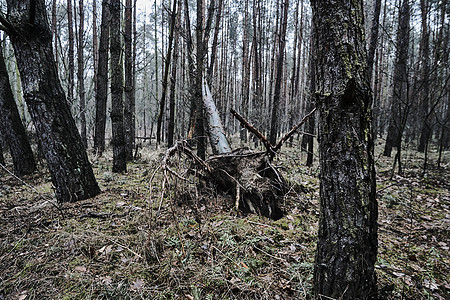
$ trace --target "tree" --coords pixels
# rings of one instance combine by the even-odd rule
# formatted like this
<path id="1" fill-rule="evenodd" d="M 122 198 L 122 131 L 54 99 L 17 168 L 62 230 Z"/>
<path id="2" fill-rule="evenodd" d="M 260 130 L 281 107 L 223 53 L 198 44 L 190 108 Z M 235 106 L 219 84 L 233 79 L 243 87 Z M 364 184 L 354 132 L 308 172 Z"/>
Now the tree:
<path id="1" fill-rule="evenodd" d="M 398 162 L 399 174 L 402 174 L 401 155 L 401 144 L 405 127 L 411 104 L 409 97 L 409 82 L 407 69 L 408 65 L 409 42 L 410 20 L 410 11 L 409 0 L 403 0 L 399 11 L 398 30 L 396 40 L 396 57 L 393 78 L 393 85 L 391 109 L 391 115 L 385 147 L 383 155 L 390 156 L 393 147 L 397 147 L 397 152 L 394 161 L 393 172 L 395 169 L 395 163 Z"/>
<path id="2" fill-rule="evenodd" d="M 286 41 L 286 36 L 288 13 L 289 1 L 285 0 L 282 4 L 282 12 L 279 32 L 278 43 L 279 41 L 278 48 L 277 68 L 274 94 L 274 98 L 272 108 L 271 125 L 269 138 L 271 143 L 275 144 L 279 128 L 278 127 L 279 120 L 278 113 L 280 102 L 281 86 L 282 76 L 284 56 Z"/>
<path id="3" fill-rule="evenodd" d="M 111 14 L 110 25 L 110 29 L 111 79 L 111 100 L 112 106 L 110 115 L 112 124 L 112 139 L 111 143 L 113 147 L 113 166 L 112 171 L 118 173 L 126 172 L 126 151 L 124 125 L 123 100 L 123 75 L 122 54 L 121 28 L 120 24 L 121 20 L 121 0 L 111 0 L 110 5 Z"/>
<path id="4" fill-rule="evenodd" d="M 97 87 L 95 96 L 96 102 L 95 132 L 94 135 L 94 151 L 101 155 L 105 148 L 105 139 L 106 117 L 108 86 L 108 79 L 109 37 L 110 10 L 109 6 L 110 0 L 102 0 L 102 14 L 100 38 L 98 58 L 98 62 Z"/>
<path id="5" fill-rule="evenodd" d="M 45 4 L 44 0 L 27 1 L 7 0 L 8 19 L 0 18 L 0 22 L 6 29 L 14 49 L 23 89 L 24 98 L 26 102 L 38 136 L 38 140 L 49 168 L 54 186 L 57 200 L 61 202 L 70 202 L 85 199 L 97 195 L 100 191 L 74 121 L 71 115 L 68 104 L 57 74 L 57 70 L 52 49 L 52 37 L 48 22 Z"/>
<path id="6" fill-rule="evenodd" d="M 126 148 L 126 152 L 127 160 L 133 160 L 133 152 L 135 141 L 135 100 L 134 85 L 133 81 L 134 77 L 133 71 L 132 40 L 132 10 L 133 12 L 132 4 L 132 0 L 126 0 L 125 13 L 125 32 L 124 36 L 125 52 L 125 88 L 124 92 L 125 96 L 124 115 L 124 124 Z"/>
<path id="7" fill-rule="evenodd" d="M 371 99 L 364 43 L 363 1 L 342 0 L 338 1 L 325 1 L 313 0 L 312 4 L 314 28 L 314 42 L 316 77 L 316 99 L 319 115 L 320 189 L 320 216 L 317 248 L 314 275 L 314 290 L 317 297 L 341 299 L 377 299 L 376 276 L 374 268 L 377 255 L 377 206 L 375 190 L 375 177 L 373 153 L 373 139 L 371 129 Z"/>
<path id="8" fill-rule="evenodd" d="M 73 23 L 73 19 L 72 0 L 67 0 L 67 7 L 68 29 L 68 84 L 68 101 L 70 105 L 73 105 L 74 99 L 74 72 L 75 68 L 74 57 L 74 36 Z"/>
<path id="9" fill-rule="evenodd" d="M 3 50 L 0 42 L 0 128 L 10 149 L 11 156 L 13 161 L 15 173 L 17 176 L 21 176 L 33 173 L 36 169 L 36 165 L 30 145 L 16 105 L 10 83 L 8 74 L 3 55 Z"/>
<path id="10" fill-rule="evenodd" d="M 86 99 L 85 94 L 84 71 L 84 11 L 83 0 L 79 0 L 79 23 L 77 45 L 77 73 L 78 89 L 78 93 L 80 104 L 80 132 L 84 147 L 87 147 L 86 124 Z"/>

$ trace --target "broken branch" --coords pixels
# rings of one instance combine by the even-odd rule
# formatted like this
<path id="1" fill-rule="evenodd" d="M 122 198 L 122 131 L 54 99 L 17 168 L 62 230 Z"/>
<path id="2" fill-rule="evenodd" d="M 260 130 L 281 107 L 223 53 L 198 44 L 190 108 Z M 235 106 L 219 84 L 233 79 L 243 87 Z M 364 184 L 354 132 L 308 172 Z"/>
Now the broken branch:
<path id="1" fill-rule="evenodd" d="M 266 148 L 269 153 L 273 152 L 272 146 L 267 138 L 260 132 L 251 124 L 244 119 L 236 110 L 232 109 L 230 111 L 231 113 L 241 124 L 243 126 L 246 128 L 256 136 L 259 138 Z"/>

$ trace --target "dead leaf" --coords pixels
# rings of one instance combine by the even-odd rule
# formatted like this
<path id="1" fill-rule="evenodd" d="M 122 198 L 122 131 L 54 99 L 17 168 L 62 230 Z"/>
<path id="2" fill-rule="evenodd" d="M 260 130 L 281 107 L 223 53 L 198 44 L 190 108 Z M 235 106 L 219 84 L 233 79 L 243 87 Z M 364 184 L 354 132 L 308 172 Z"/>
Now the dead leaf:
<path id="1" fill-rule="evenodd" d="M 242 280 L 236 277 L 234 277 L 229 281 L 233 284 L 234 284 L 238 282 L 242 282 L 240 281 Z"/>
<path id="2" fill-rule="evenodd" d="M 19 300 L 23 300 L 27 298 L 28 294 L 27 295 L 27 290 L 25 290 L 21 292 L 17 299 Z"/>
<path id="3" fill-rule="evenodd" d="M 127 204 L 124 202 L 117 202 L 116 205 L 117 207 L 121 207 Z"/>
<path id="4" fill-rule="evenodd" d="M 107 255 L 112 252 L 113 245 L 109 245 L 105 246 L 98 250 L 98 252 L 102 254 Z"/>
<path id="5" fill-rule="evenodd" d="M 112 282 L 112 277 L 110 276 L 103 276 L 105 277 L 100 277 L 101 282 L 106 285 L 110 285 Z"/>
<path id="6" fill-rule="evenodd" d="M 439 285 L 437 284 L 433 281 L 426 279 L 424 279 L 423 284 L 425 287 L 429 289 L 435 291 L 433 290 L 437 290 L 439 289 Z"/>
<path id="7" fill-rule="evenodd" d="M 74 271 L 78 272 L 82 272 L 83 273 L 87 271 L 87 268 L 83 266 L 78 266 L 74 268 Z"/>
<path id="8" fill-rule="evenodd" d="M 145 283 L 142 279 L 136 279 L 132 284 L 130 287 L 130 290 L 134 291 L 138 291 L 142 289 L 144 287 Z"/>
<path id="9" fill-rule="evenodd" d="M 292 223 L 288 223 L 289 230 L 293 231 L 295 229 L 293 224 Z"/>
<path id="10" fill-rule="evenodd" d="M 188 300 L 194 300 L 194 297 L 190 295 L 185 295 Z"/>

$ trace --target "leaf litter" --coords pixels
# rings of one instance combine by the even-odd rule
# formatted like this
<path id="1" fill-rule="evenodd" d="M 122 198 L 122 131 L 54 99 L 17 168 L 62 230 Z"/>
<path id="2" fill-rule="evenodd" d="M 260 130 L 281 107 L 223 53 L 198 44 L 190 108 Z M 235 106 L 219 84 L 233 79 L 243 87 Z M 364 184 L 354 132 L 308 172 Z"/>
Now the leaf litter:
<path id="1" fill-rule="evenodd" d="M 47 171 L 41 167 L 40 173 L 23 178 L 37 190 L 31 190 L 6 173 L 0 176 L 0 299 L 291 299 L 312 299 L 312 283 L 318 212 L 318 167 L 307 168 L 298 164 L 302 154 L 294 148 L 287 148 L 279 157 L 276 163 L 284 168 L 287 178 L 293 187 L 282 203 L 284 217 L 276 221 L 250 214 L 241 216 L 223 196 L 211 190 L 208 197 L 198 193 L 191 183 L 173 180 L 164 195 L 161 174 L 152 175 L 163 155 L 161 151 L 153 151 L 130 165 L 128 174 L 111 174 L 109 156 L 94 159 L 94 171 L 104 193 L 94 198 L 74 203 L 55 205 L 52 188 Z M 379 240 L 378 262 L 376 266 L 381 299 L 450 299 L 450 257 L 449 253 L 450 203 L 448 163 L 442 170 L 431 169 L 425 177 L 419 177 L 420 168 L 405 162 L 406 175 L 389 179 L 389 167 L 392 159 L 381 157 L 378 164 Z"/>

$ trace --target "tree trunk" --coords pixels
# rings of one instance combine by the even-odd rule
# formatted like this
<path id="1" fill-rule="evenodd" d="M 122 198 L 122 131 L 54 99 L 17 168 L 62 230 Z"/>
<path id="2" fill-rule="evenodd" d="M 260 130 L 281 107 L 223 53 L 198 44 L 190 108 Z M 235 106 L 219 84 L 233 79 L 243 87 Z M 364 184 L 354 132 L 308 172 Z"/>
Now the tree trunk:
<path id="1" fill-rule="evenodd" d="M 9 147 L 14 166 L 14 171 L 17 176 L 21 176 L 33 173 L 36 169 L 36 165 L 30 145 L 16 105 L 10 83 L 7 69 L 4 60 L 2 47 L 0 42 L 0 123 L 0 132 L 1 130 Z"/>
<path id="2" fill-rule="evenodd" d="M 78 33 L 77 56 L 77 65 L 78 63 L 77 71 L 78 91 L 80 103 L 80 132 L 84 147 L 87 148 L 86 123 L 86 100 L 85 96 L 84 73 L 84 15 L 84 11 L 83 0 L 79 0 L 79 24 Z"/>
<path id="3" fill-rule="evenodd" d="M 68 84 L 68 101 L 69 105 L 73 105 L 74 101 L 74 74 L 75 70 L 74 55 L 74 38 L 73 23 L 73 19 L 72 0 L 67 0 L 67 7 L 68 29 Z"/>
<path id="4" fill-rule="evenodd" d="M 369 82 L 371 82 L 373 66 L 374 65 L 374 61 L 375 51 L 377 47 L 378 36 L 379 26 L 379 19 L 381 8 L 381 0 L 375 0 L 374 8 L 370 38 L 370 42 L 368 52 L 368 56 L 367 60 L 369 77 Z"/>
<path id="5" fill-rule="evenodd" d="M 289 0 L 285 0 L 282 4 L 282 10 L 281 21 L 278 41 L 279 43 L 278 48 L 277 68 L 275 84 L 273 105 L 272 106 L 272 111 L 270 133 L 269 139 L 272 144 L 276 144 L 277 136 L 278 133 L 280 120 L 278 115 L 279 111 L 280 101 L 281 87 L 282 75 L 284 64 L 284 56 L 286 40 L 286 35 L 288 14 Z"/>
<path id="6" fill-rule="evenodd" d="M 111 11 L 110 28 L 111 76 L 111 100 L 112 106 L 110 115 L 112 124 L 112 139 L 111 143 L 113 147 L 113 166 L 112 171 L 116 173 L 121 173 L 126 172 L 126 149 L 124 131 L 123 98 L 123 67 L 121 57 L 122 50 L 121 33 L 121 28 L 120 24 L 121 20 L 121 0 L 111 0 L 110 11 Z"/>
<path id="7" fill-rule="evenodd" d="M 363 1 L 324 1 L 312 0 L 316 62 L 316 96 L 319 113 L 319 143 L 321 171 L 320 176 L 320 216 L 317 248 L 314 275 L 314 290 L 316 298 L 353 299 L 377 299 L 376 273 L 374 268 L 377 254 L 377 208 L 375 188 L 375 175 L 371 126 L 371 98 L 367 70 L 364 42 Z"/>
<path id="8" fill-rule="evenodd" d="M 171 15 L 170 27 L 169 36 L 169 43 L 166 56 L 165 57 L 165 61 L 163 77 L 162 88 L 162 93 L 161 98 L 159 104 L 159 112 L 157 122 L 157 132 L 156 134 L 157 144 L 160 144 L 162 132 L 161 134 L 163 115 L 166 108 L 166 98 L 168 82 L 169 77 L 170 65 L 171 60 L 172 56 L 171 54 L 173 49 L 172 47 L 174 35 L 177 10 L 177 0 L 174 0 Z"/>
<path id="9" fill-rule="evenodd" d="M 13 28 L 9 33 L 10 39 L 14 48 L 23 88 L 24 97 L 36 129 L 40 145 L 48 164 L 58 201 L 63 202 L 82 200 L 97 195 L 100 191 L 74 121 L 71 115 L 67 101 L 56 71 L 56 67 L 52 51 L 51 34 L 49 27 L 44 0 L 26 1 L 8 0 L 8 16 Z"/>
<path id="10" fill-rule="evenodd" d="M 58 1 L 54 0 L 52 2 L 52 27 L 51 25 L 52 34 L 54 41 L 54 46 L 55 62 L 58 66 L 58 49 L 57 45 L 58 41 L 57 28 L 57 2 Z"/>
<path id="11" fill-rule="evenodd" d="M 181 7 L 182 3 L 181 0 L 173 0 L 178 2 L 178 9 L 176 13 L 176 17 L 174 31 L 175 29 L 174 36 L 174 41 L 172 62 L 171 79 L 170 93 L 169 104 L 169 112 L 168 133 L 168 147 L 172 147 L 174 143 L 175 125 L 175 105 L 176 81 L 178 66 L 178 59 L 179 31 L 181 12 Z"/>
<path id="12" fill-rule="evenodd" d="M 124 35 L 125 51 L 124 55 L 125 59 L 125 94 L 124 117 L 125 142 L 126 144 L 126 156 L 128 161 L 133 160 L 133 153 L 135 142 L 134 130 L 135 124 L 134 116 L 135 114 L 134 107 L 135 109 L 135 98 L 133 84 L 133 80 L 134 76 L 133 72 L 132 41 L 132 0 L 126 0 L 125 13 L 125 33 Z"/>
<path id="13" fill-rule="evenodd" d="M 94 146 L 94 151 L 101 155 L 105 148 L 105 138 L 106 116 L 107 103 L 108 85 L 108 76 L 109 38 L 110 10 L 109 6 L 110 0 L 103 0 L 102 5 L 102 14 L 100 38 L 98 61 L 98 66 L 97 89 L 95 97 L 96 99 L 96 116 L 95 123 Z"/>
<path id="14" fill-rule="evenodd" d="M 208 126 L 208 132 L 210 140 L 211 147 L 214 154 L 223 154 L 231 152 L 231 148 L 225 135 L 225 132 L 217 109 L 215 103 L 213 99 L 208 85 L 204 79 L 203 84 L 203 105 L 206 111 L 206 114 Z"/>
<path id="15" fill-rule="evenodd" d="M 430 48 L 428 22 L 428 1 L 422 0 L 420 2 L 421 11 L 422 29 L 422 35 L 420 49 L 421 47 L 422 69 L 422 91 L 420 94 L 422 95 L 421 100 L 422 102 L 420 111 L 422 115 L 420 116 L 421 118 L 422 125 L 418 148 L 419 152 L 423 153 L 428 146 L 429 141 L 431 136 L 432 126 L 432 120 L 430 120 L 431 115 L 430 110 L 430 72 L 429 68 L 430 62 Z"/>
<path id="16" fill-rule="evenodd" d="M 396 46 L 396 59 L 393 78 L 394 83 L 391 107 L 392 107 L 390 124 L 389 125 L 387 138 L 383 155 L 387 156 L 391 156 L 392 148 L 396 147 L 397 151 L 401 150 L 401 144 L 404 126 L 406 125 L 406 120 L 408 113 L 408 83 L 407 68 L 409 48 L 409 29 L 410 15 L 409 0 L 403 0 L 399 13 L 399 19 Z"/>
<path id="17" fill-rule="evenodd" d="M 250 102 L 249 98 L 250 94 L 249 95 L 250 81 L 250 67 L 248 45 L 249 47 L 248 39 L 248 35 L 247 31 L 249 30 L 248 25 L 249 27 L 248 18 L 248 1 L 250 0 L 245 0 L 244 12 L 243 27 L 243 39 L 242 62 L 242 80 L 241 101 L 242 113 L 245 118 L 248 118 L 249 109 L 248 109 Z M 240 138 L 242 143 L 247 143 L 247 131 L 245 128 L 241 128 L 240 133 Z"/>

